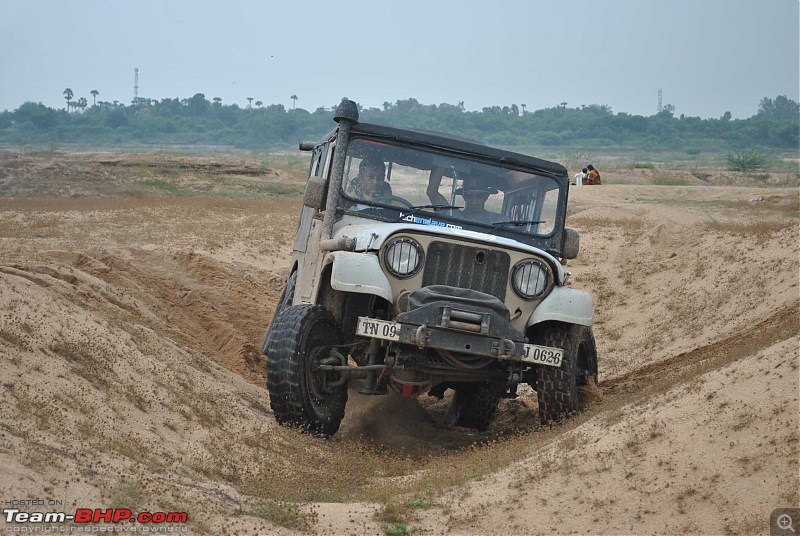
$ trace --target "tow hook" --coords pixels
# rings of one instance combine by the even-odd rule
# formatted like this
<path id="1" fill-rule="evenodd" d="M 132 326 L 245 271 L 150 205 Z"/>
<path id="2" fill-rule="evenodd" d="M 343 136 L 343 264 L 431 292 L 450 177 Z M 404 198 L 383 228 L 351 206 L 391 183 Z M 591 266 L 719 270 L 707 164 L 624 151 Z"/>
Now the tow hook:
<path id="1" fill-rule="evenodd" d="M 418 348 L 423 349 L 427 346 L 430 341 L 430 333 L 426 325 L 427 324 L 423 324 L 416 329 L 415 341 Z"/>
<path id="2" fill-rule="evenodd" d="M 512 358 L 516 350 L 516 345 L 512 340 L 508 339 L 502 339 L 493 342 L 491 348 L 490 353 L 496 357 L 500 358 L 504 357 L 508 358 Z"/>

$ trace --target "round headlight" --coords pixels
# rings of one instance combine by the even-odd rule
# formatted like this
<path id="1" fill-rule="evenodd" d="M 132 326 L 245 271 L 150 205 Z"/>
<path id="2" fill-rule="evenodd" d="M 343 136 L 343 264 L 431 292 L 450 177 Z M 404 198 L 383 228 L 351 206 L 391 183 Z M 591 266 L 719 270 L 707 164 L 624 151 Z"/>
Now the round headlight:
<path id="1" fill-rule="evenodd" d="M 521 297 L 527 299 L 532 299 L 537 297 L 542 294 L 547 287 L 548 283 L 548 270 L 543 264 L 537 261 L 527 260 L 516 265 L 513 270 L 512 275 L 512 286 L 515 292 Z"/>
<path id="2" fill-rule="evenodd" d="M 394 240 L 387 245 L 384 251 L 384 261 L 387 268 L 393 275 L 399 278 L 407 278 L 416 274 L 422 266 L 423 252 L 422 247 L 414 240 L 407 238 L 400 238 Z"/>

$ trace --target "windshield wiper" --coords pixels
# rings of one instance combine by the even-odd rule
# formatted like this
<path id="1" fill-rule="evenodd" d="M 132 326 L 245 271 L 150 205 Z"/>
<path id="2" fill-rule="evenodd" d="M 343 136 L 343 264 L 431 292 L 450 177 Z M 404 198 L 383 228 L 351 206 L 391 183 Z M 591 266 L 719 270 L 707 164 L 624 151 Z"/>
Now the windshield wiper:
<path id="1" fill-rule="evenodd" d="M 507 226 L 520 226 L 527 225 L 542 224 L 547 222 L 543 220 L 513 220 L 511 221 L 506 221 L 502 222 L 494 223 L 488 232 L 492 232 L 502 227 Z"/>
<path id="2" fill-rule="evenodd" d="M 424 209 L 431 208 L 436 210 L 455 209 L 461 209 L 464 207 L 460 206 L 442 204 L 431 204 L 427 205 L 422 205 L 409 207 L 414 210 L 419 209 Z"/>

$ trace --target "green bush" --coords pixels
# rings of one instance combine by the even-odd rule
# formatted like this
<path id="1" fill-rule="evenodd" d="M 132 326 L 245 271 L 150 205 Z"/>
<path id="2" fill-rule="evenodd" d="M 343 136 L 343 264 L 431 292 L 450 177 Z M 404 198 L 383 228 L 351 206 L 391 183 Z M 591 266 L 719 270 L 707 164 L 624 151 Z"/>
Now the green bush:
<path id="1" fill-rule="evenodd" d="M 744 150 L 734 150 L 734 153 L 729 153 L 726 158 L 730 171 L 749 172 L 759 171 L 765 168 L 767 160 L 766 156 L 754 149 L 746 149 Z"/>

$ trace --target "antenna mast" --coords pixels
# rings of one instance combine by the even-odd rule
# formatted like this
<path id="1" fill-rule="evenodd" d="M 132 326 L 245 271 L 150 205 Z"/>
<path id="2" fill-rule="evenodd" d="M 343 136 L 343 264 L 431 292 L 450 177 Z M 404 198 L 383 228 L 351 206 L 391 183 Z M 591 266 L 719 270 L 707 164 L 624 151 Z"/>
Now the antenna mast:
<path id="1" fill-rule="evenodd" d="M 134 104 L 138 102 L 138 72 L 139 70 L 137 66 L 134 70 L 135 74 L 134 81 L 134 98 L 133 100 Z"/>
<path id="2" fill-rule="evenodd" d="M 659 89 L 658 92 L 658 104 L 657 109 L 658 113 L 662 112 L 663 108 L 662 103 L 662 89 Z"/>

